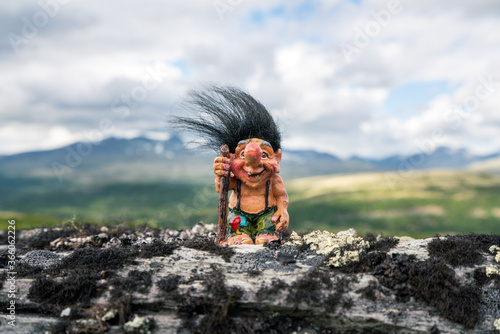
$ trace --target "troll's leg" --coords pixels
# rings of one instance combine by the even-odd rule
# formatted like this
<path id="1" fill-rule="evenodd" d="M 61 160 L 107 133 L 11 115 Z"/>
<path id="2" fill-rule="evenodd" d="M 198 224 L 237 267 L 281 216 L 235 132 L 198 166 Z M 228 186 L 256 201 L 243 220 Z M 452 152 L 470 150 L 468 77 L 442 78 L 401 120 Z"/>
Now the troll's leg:
<path id="1" fill-rule="evenodd" d="M 255 245 L 263 244 L 266 242 L 270 242 L 276 240 L 281 240 L 281 235 L 275 232 L 275 225 L 272 221 L 272 217 L 277 209 L 275 208 L 271 208 L 260 216 L 257 221 L 257 231 L 255 239 Z"/>
<path id="2" fill-rule="evenodd" d="M 228 238 L 223 244 L 233 245 L 246 244 L 254 244 L 253 240 L 251 236 L 253 232 L 252 227 L 248 224 L 247 220 L 244 215 L 240 211 L 230 208 L 228 215 L 228 223 L 227 227 L 226 234 Z"/>

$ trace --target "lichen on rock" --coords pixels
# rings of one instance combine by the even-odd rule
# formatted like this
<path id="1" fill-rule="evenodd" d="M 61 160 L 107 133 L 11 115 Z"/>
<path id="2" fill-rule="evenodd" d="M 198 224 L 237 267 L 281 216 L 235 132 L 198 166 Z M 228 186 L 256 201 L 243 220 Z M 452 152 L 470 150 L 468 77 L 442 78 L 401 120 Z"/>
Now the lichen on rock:
<path id="1" fill-rule="evenodd" d="M 494 327 L 497 328 L 495 329 L 500 331 L 500 318 L 498 319 L 496 319 L 494 323 Z"/>
<path id="2" fill-rule="evenodd" d="M 326 231 L 314 231 L 301 237 L 297 233 L 293 232 L 287 244 L 295 245 L 304 243 L 308 245 L 310 249 L 321 255 L 328 256 L 327 265 L 335 267 L 340 267 L 360 260 L 360 256 L 370 247 L 370 243 L 357 235 L 357 232 L 353 229 L 339 232 L 336 234 Z"/>
<path id="3" fill-rule="evenodd" d="M 500 247 L 495 245 L 494 245 L 490 247 L 489 250 L 493 255 L 495 255 L 495 261 L 499 263 L 500 263 Z M 494 254 L 496 253 L 496 255 Z"/>
<path id="4" fill-rule="evenodd" d="M 491 276 L 496 275 L 500 276 L 500 268 L 497 266 L 488 266 L 486 269 L 486 274 L 489 278 Z"/>
<path id="5" fill-rule="evenodd" d="M 285 243 L 288 245 L 302 245 L 303 243 L 302 237 L 301 237 L 294 231 L 293 230 L 287 242 Z"/>
<path id="6" fill-rule="evenodd" d="M 124 324 L 124 329 L 126 333 L 132 333 L 149 334 L 151 333 L 150 328 L 150 322 L 149 318 L 141 317 L 136 314 L 133 320 L 130 321 Z"/>
<path id="7" fill-rule="evenodd" d="M 491 265 L 486 268 L 486 275 L 489 277 L 496 275 L 496 276 L 500 276 L 500 267 Z M 490 247 L 489 250 L 494 256 L 495 254 L 495 261 L 499 263 L 500 263 L 500 247 L 494 245 Z"/>
<path id="8" fill-rule="evenodd" d="M 111 309 L 101 317 L 101 320 L 104 321 L 108 321 L 114 319 L 118 313 L 118 310 L 114 309 Z"/>

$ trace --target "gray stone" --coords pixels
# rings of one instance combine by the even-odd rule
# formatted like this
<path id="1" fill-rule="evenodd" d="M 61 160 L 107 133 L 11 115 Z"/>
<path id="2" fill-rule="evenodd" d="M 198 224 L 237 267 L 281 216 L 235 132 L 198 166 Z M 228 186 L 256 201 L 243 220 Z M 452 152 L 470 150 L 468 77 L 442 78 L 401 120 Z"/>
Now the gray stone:
<path id="1" fill-rule="evenodd" d="M 388 252 L 389 255 L 399 253 L 397 254 L 415 255 L 418 260 L 424 260 L 428 258 L 429 254 L 427 250 L 427 245 L 433 238 L 423 239 L 417 239 L 409 240 L 405 238 L 398 243 L 395 247 Z"/>
<path id="2" fill-rule="evenodd" d="M 97 237 L 100 239 L 107 239 L 109 238 L 108 234 L 107 234 L 103 232 L 103 233 L 98 234 Z"/>
<path id="3" fill-rule="evenodd" d="M 69 317 L 71 313 L 71 309 L 72 308 L 68 307 L 66 308 L 61 312 L 60 317 Z"/>
<path id="4" fill-rule="evenodd" d="M 152 274 L 150 288 L 147 292 L 125 291 L 131 310 L 141 310 L 138 317 L 132 316 L 126 319 L 127 325 L 123 327 L 115 326 L 112 321 L 106 322 L 110 333 L 119 333 L 125 330 L 158 333 L 189 333 L 191 329 L 185 328 L 187 320 L 195 324 L 200 323 L 213 307 L 209 302 L 216 303 L 222 297 L 213 295 L 218 288 L 239 289 L 240 293 L 232 306 L 244 311 L 234 316 L 233 321 L 245 321 L 245 314 L 260 315 L 255 321 L 270 321 L 276 324 L 282 317 L 285 324 L 291 325 L 290 319 L 299 319 L 305 323 L 288 331 L 298 333 L 320 333 L 326 328 L 333 328 L 340 333 L 345 332 L 422 333 L 434 332 L 447 333 L 481 333 L 494 332 L 494 321 L 500 318 L 500 290 L 493 280 L 481 287 L 475 285 L 474 273 L 478 269 L 484 272 L 486 267 L 495 264 L 492 255 L 483 262 L 471 268 L 460 267 L 451 268 L 459 284 L 480 289 L 479 320 L 474 329 L 468 329 L 443 317 L 436 309 L 411 295 L 404 300 L 398 297 L 398 286 L 389 288 L 382 278 L 401 274 L 390 270 L 399 265 L 397 261 L 390 262 L 385 270 L 349 273 L 341 267 L 328 267 L 324 265 L 326 255 L 317 254 L 314 250 L 302 250 L 300 245 L 286 245 L 266 247 L 252 245 L 230 246 L 235 253 L 227 263 L 217 252 L 205 251 L 182 247 L 176 248 L 171 255 L 148 258 L 136 258 L 133 263 L 113 272 L 111 279 L 102 278 L 99 282 L 100 289 L 104 289 L 102 294 L 92 302 L 92 310 L 106 306 L 106 311 L 98 314 L 99 322 L 92 318 L 71 320 L 74 331 L 102 326 L 102 317 L 118 306 L 107 285 L 117 278 L 130 278 L 130 272 L 148 272 Z M 426 245 L 433 239 L 414 240 L 404 239 L 387 254 L 398 254 L 415 255 L 418 261 L 424 261 L 429 258 Z M 19 332 L 37 332 L 36 323 L 52 324 L 59 319 L 60 311 L 53 315 L 41 314 L 19 314 Z M 20 260 L 29 265 L 45 267 L 58 263 L 62 255 L 47 251 L 31 251 Z M 19 293 L 16 297 L 16 305 L 31 310 L 37 310 L 40 305 L 26 297 L 35 278 L 20 278 L 16 282 Z M 119 238 L 112 238 L 104 247 L 139 247 L 138 243 L 154 239 L 146 233 L 127 234 Z M 198 230 L 194 228 L 178 233 L 167 231 L 162 234 L 173 240 L 178 237 L 205 237 L 213 232 L 205 226 L 206 231 L 200 236 L 203 226 L 199 225 Z M 186 321 L 178 311 L 186 303 L 199 310 L 206 309 L 206 314 L 190 313 Z M 208 277 L 216 274 L 221 276 L 222 282 L 207 293 Z M 7 304 L 9 284 L 5 284 L 0 293 L 0 303 Z M 0 320 L 5 322 L 7 314 L 2 314 Z M 155 328 L 149 326 L 154 320 Z M 57 281 L 61 277 L 50 277 Z"/>
<path id="5" fill-rule="evenodd" d="M 167 232 L 168 236 L 169 236 L 174 238 L 179 236 L 180 232 L 176 230 L 170 230 Z"/>
<path id="6" fill-rule="evenodd" d="M 54 265 L 59 264 L 61 259 L 61 255 L 50 251 L 44 250 L 35 250 L 27 252 L 24 256 L 19 262 L 21 264 L 25 264 L 34 267 L 40 267 L 45 268 Z"/>
<path id="7" fill-rule="evenodd" d="M 199 235 L 203 235 L 207 233 L 207 229 L 206 229 L 204 224 L 200 222 L 201 223 L 196 224 L 191 230 L 193 234 Z"/>
<path id="8" fill-rule="evenodd" d="M 116 237 L 114 237 L 107 243 L 106 243 L 105 247 L 110 247 L 114 248 L 115 247 L 119 247 L 122 243 L 122 241 Z"/>

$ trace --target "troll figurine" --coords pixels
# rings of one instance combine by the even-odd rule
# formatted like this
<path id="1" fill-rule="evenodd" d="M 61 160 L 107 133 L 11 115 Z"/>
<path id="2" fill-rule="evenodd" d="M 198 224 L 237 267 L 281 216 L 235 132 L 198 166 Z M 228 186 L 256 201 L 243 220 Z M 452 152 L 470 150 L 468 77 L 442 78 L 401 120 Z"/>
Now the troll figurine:
<path id="1" fill-rule="evenodd" d="M 174 122 L 177 127 L 195 132 L 204 137 L 206 146 L 216 149 L 225 144 L 229 147 L 229 157 L 216 157 L 213 165 L 216 191 L 220 192 L 220 180 L 222 176 L 229 179 L 228 190 L 232 192 L 229 198 L 229 211 L 226 224 L 226 238 L 220 240 L 220 244 L 236 245 L 241 244 L 260 244 L 280 240 L 289 223 L 288 206 L 289 200 L 283 181 L 279 175 L 281 156 L 281 135 L 277 125 L 268 110 L 250 95 L 234 87 L 212 86 L 205 91 L 191 91 L 188 102 L 195 110 L 195 114 L 190 117 L 177 117 Z"/>

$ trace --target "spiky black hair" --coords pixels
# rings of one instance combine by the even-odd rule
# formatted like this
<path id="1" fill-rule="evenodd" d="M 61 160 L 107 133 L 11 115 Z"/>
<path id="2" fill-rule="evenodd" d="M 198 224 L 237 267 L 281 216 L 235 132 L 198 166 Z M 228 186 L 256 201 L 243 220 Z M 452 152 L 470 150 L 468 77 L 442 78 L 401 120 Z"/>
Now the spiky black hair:
<path id="1" fill-rule="evenodd" d="M 230 151 L 234 153 L 239 141 L 251 138 L 258 138 L 268 141 L 275 151 L 281 148 L 281 136 L 278 126 L 269 112 L 262 104 L 247 93 L 235 87 L 211 85 L 205 90 L 199 91 L 193 90 L 189 92 L 187 102 L 192 115 L 185 117 L 175 117 L 172 122 L 174 128 L 195 132 L 202 136 L 205 141 L 205 145 L 217 151 L 221 145 L 225 144 L 229 146 Z"/>

